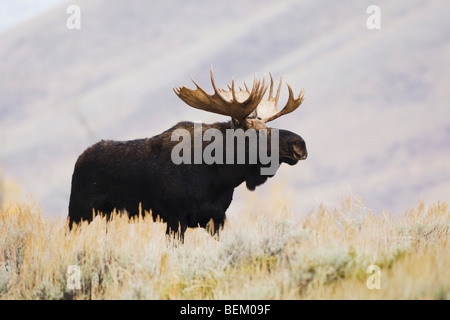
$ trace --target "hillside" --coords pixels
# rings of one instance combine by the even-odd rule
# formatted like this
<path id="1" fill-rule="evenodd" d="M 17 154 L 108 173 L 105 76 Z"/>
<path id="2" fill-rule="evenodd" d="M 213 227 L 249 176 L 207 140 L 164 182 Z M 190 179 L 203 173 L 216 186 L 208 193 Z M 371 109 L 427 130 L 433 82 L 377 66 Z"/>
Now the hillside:
<path id="1" fill-rule="evenodd" d="M 254 73 L 281 76 L 297 91 L 305 87 L 306 101 L 294 114 L 274 121 L 273 126 L 296 131 L 307 141 L 309 159 L 294 167 L 282 167 L 276 177 L 252 193 L 240 187 L 230 209 L 230 213 L 242 210 L 248 197 L 261 199 L 254 206 L 263 206 L 267 193 L 282 193 L 286 204 L 292 211 L 303 214 L 315 209 L 320 202 L 329 205 L 345 194 L 360 194 L 374 211 L 389 210 L 397 214 L 419 201 L 450 201 L 450 111 L 449 107 L 450 41 L 449 1 L 376 1 L 382 11 L 382 30 L 368 30 L 366 25 L 368 1 L 255 1 L 244 0 L 234 7 L 225 2 L 185 1 L 153 1 L 81 0 L 74 2 L 81 7 L 81 30 L 67 30 L 66 25 L 66 6 L 61 6 L 0 34 L 0 164 L 7 177 L 21 185 L 25 197 L 31 196 L 43 207 L 45 214 L 66 216 L 72 170 L 77 157 L 88 146 L 100 139 L 130 139 L 152 136 L 182 120 L 211 122 L 225 118 L 189 108 L 173 94 L 172 87 L 190 84 L 191 75 L 209 91 L 209 65 L 213 65 L 218 86 L 225 86 L 233 75 L 237 81 L 250 80 Z M 288 91 L 284 88 L 280 101 L 285 101 Z"/>

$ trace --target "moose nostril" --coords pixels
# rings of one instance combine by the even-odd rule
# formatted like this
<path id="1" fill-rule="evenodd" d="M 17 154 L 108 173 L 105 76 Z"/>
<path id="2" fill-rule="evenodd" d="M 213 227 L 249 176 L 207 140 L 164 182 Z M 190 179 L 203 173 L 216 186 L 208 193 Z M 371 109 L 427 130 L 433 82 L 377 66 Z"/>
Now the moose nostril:
<path id="1" fill-rule="evenodd" d="M 308 154 L 306 148 L 303 148 L 296 145 L 293 145 L 291 148 L 294 157 L 298 160 L 302 160 L 306 159 Z"/>
<path id="2" fill-rule="evenodd" d="M 298 159 L 301 160 L 305 160 L 307 158 L 308 154 L 306 150 L 302 150 L 302 152 L 298 153 Z"/>

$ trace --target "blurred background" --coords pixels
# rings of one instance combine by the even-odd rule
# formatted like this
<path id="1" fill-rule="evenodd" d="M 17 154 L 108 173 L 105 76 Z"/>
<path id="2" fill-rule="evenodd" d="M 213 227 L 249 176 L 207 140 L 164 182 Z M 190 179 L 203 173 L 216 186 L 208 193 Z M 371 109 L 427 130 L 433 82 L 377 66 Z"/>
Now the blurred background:
<path id="1" fill-rule="evenodd" d="M 342 196 L 360 195 L 372 211 L 400 213 L 416 205 L 418 201 L 450 201 L 450 18 L 450 2 L 443 0 L 364 1 L 360 0 L 337 1 L 325 0 L 285 1 L 199 1 L 90 0 L 80 1 L 46 0 L 7 0 L 0 3 L 0 202 L 34 199 L 48 215 L 66 216 L 74 161 L 86 148 L 101 139 L 126 140 L 153 136 L 183 120 L 209 122 L 229 120 L 224 117 L 196 110 L 187 106 L 173 94 L 172 88 L 181 85 L 191 87 L 190 75 L 210 93 L 209 68 L 213 65 L 217 85 L 224 88 L 233 75 L 238 83 L 251 82 L 254 74 L 280 76 L 297 92 L 305 88 L 306 99 L 298 111 L 272 122 L 271 126 L 296 132 L 306 140 L 309 158 L 293 167 L 283 165 L 276 176 L 252 193 L 240 185 L 228 213 L 238 212 L 249 203 L 265 208 L 274 198 L 297 214 L 305 214 L 321 205 L 334 205 Z M 367 7 L 374 4 L 381 8 L 381 30 L 372 30 L 367 27 Z M 70 4 L 80 7 L 80 29 L 69 29 L 66 24 L 73 14 L 66 11 Z M 287 98 L 287 90 L 284 85 L 279 103 L 282 107 Z"/>

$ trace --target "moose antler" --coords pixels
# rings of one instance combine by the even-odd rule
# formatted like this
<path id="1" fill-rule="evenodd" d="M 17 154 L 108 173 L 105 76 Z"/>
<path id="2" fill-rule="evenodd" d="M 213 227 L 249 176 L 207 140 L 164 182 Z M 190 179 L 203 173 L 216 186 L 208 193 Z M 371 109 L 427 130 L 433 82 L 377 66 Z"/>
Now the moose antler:
<path id="1" fill-rule="evenodd" d="M 246 118 L 258 118 L 265 123 L 272 121 L 281 116 L 292 112 L 300 106 L 304 99 L 304 88 L 295 100 L 291 87 L 287 84 L 289 92 L 289 98 L 284 108 L 278 112 L 277 107 L 279 97 L 282 83 L 282 77 L 280 80 L 275 98 L 273 95 L 273 79 L 270 73 L 270 85 L 269 96 L 267 100 L 262 100 L 267 89 L 264 77 L 262 83 L 254 78 L 252 90 L 250 91 L 245 83 L 245 90 L 239 88 L 239 92 L 235 90 L 234 81 L 232 77 L 232 86 L 228 86 L 229 90 L 217 89 L 214 81 L 212 65 L 210 71 L 211 80 L 214 91 L 213 95 L 208 94 L 192 79 L 197 88 L 193 90 L 183 87 L 174 88 L 174 92 L 186 103 L 195 108 L 219 114 L 230 116 L 238 120 L 242 120 Z"/>
<path id="2" fill-rule="evenodd" d="M 281 116 L 292 112 L 300 106 L 304 99 L 304 89 L 301 90 L 297 99 L 295 99 L 291 87 L 287 84 L 289 92 L 289 97 L 287 102 L 285 106 L 281 111 L 277 112 L 277 105 L 281 86 L 282 80 L 280 77 L 280 81 L 275 99 L 272 98 L 272 92 L 273 82 L 271 74 L 271 88 L 269 94 L 269 99 L 264 101 L 257 107 L 256 112 L 257 116 L 261 118 L 265 123 L 272 121 Z M 265 115 L 269 113 L 269 117 Z"/>
<path id="3" fill-rule="evenodd" d="M 238 120 L 243 120 L 257 108 L 261 101 L 267 89 L 265 83 L 265 79 L 263 79 L 262 83 L 258 80 L 254 79 L 253 86 L 250 92 L 246 86 L 246 92 L 241 89 L 236 93 L 235 89 L 233 77 L 231 87 L 229 91 L 218 89 L 215 84 L 213 74 L 212 67 L 211 65 L 210 73 L 212 86 L 214 90 L 214 94 L 210 95 L 207 93 L 191 78 L 198 89 L 193 90 L 183 87 L 174 88 L 174 91 L 180 99 L 189 105 L 195 108 L 211 112 L 228 116 Z"/>

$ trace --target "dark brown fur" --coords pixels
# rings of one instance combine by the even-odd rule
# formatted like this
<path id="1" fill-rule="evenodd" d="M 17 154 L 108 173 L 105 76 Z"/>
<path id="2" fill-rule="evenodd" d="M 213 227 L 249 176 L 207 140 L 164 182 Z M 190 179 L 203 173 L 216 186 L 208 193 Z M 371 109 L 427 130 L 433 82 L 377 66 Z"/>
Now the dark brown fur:
<path id="1" fill-rule="evenodd" d="M 251 191 L 269 178 L 260 174 L 261 164 L 174 164 L 171 160 L 171 150 L 179 141 L 171 141 L 172 132 L 178 128 L 188 129 L 193 134 L 194 123 L 188 122 L 181 122 L 168 130 L 151 138 L 121 142 L 115 141 L 102 141 L 88 148 L 81 154 L 76 162 L 72 178 L 72 186 L 69 207 L 70 226 L 83 220 L 91 221 L 94 213 L 101 212 L 108 215 L 115 209 L 124 210 L 131 216 L 139 214 L 139 206 L 145 211 L 151 211 L 154 218 L 158 216 L 167 224 L 167 232 L 179 232 L 181 238 L 187 227 L 206 227 L 211 220 L 210 230 L 217 232 L 223 225 L 226 217 L 225 213 L 232 200 L 234 189 L 244 181 Z M 307 153 L 304 140 L 299 136 L 289 131 L 279 129 L 280 163 L 296 164 L 298 160 L 306 158 Z M 256 121 L 245 124 L 238 124 L 230 122 L 203 125 L 203 132 L 209 128 L 216 128 L 223 132 L 237 125 L 245 129 L 252 126 L 268 128 Z M 204 142 L 203 148 L 210 142 Z"/>

